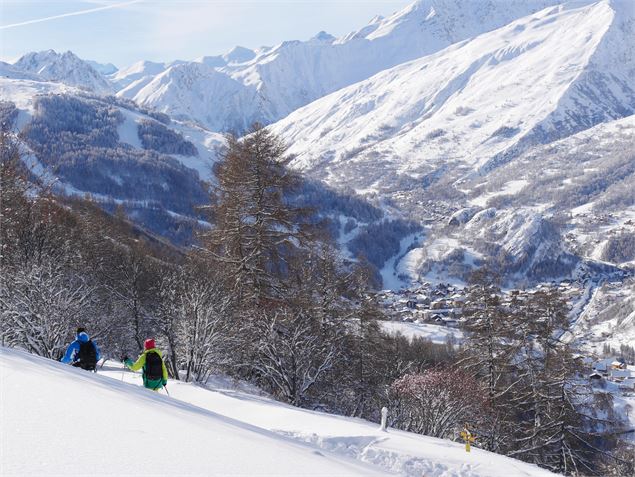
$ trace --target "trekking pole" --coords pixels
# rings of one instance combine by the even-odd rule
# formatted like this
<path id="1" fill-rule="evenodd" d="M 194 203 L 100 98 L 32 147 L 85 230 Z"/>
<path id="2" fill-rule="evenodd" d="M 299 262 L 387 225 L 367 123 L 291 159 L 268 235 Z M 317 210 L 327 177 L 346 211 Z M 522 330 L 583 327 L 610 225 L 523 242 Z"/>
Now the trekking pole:
<path id="1" fill-rule="evenodd" d="M 125 367 L 126 367 L 125 362 L 124 363 L 125 359 L 126 358 L 122 357 L 121 360 L 123 366 L 122 367 L 122 373 L 121 380 L 123 383 L 124 379 Z"/>

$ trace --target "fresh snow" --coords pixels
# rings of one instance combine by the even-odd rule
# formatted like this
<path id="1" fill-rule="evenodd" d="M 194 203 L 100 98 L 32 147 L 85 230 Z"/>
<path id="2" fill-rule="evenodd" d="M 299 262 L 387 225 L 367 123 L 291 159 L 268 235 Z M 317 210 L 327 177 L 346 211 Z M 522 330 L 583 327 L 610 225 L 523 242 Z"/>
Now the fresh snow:
<path id="1" fill-rule="evenodd" d="M 14 69 L 39 76 L 42 80 L 60 82 L 72 86 L 92 91 L 99 94 L 113 94 L 115 91 L 113 87 L 89 62 L 82 60 L 69 51 L 60 54 L 52 50 L 37 52 L 32 52 L 25 55 L 13 64 Z"/>
<path id="2" fill-rule="evenodd" d="M 379 321 L 382 330 L 390 334 L 401 334 L 410 340 L 414 338 L 422 338 L 427 339 L 437 344 L 444 344 L 449 341 L 459 342 L 463 340 L 463 331 L 450 327 L 425 323 L 409 322 Z"/>
<path id="3" fill-rule="evenodd" d="M 506 158 L 508 152 L 536 142 L 549 141 L 593 126 L 590 120 L 599 122 L 632 114 L 635 109 L 635 87 L 631 80 L 635 62 L 627 41 L 616 43 L 615 38 L 632 36 L 635 14 L 625 0 L 602 0 L 591 4 L 577 3 L 546 9 L 469 40 L 460 42 L 436 53 L 383 71 L 368 79 L 337 91 L 295 111 L 270 128 L 292 145 L 290 152 L 296 155 L 294 167 L 330 181 L 341 181 L 338 185 L 364 189 L 377 181 L 377 164 L 381 164 L 381 183 L 389 186 L 404 175 L 416 179 L 436 168 L 447 166 L 486 170 Z M 600 82 L 608 89 L 604 92 L 598 91 Z M 609 92 L 620 88 L 620 96 Z"/>
<path id="4" fill-rule="evenodd" d="M 397 289 L 406 287 L 410 283 L 410 279 L 403 279 L 397 267 L 401 259 L 408 251 L 408 250 L 416 245 L 420 239 L 421 235 L 420 232 L 411 234 L 401 239 L 399 252 L 394 256 L 387 260 L 380 272 L 382 279 L 383 288 L 395 290 Z"/>
<path id="5" fill-rule="evenodd" d="M 91 475 L 281 475 L 351 476 L 392 475 L 439 477 L 538 477 L 555 475 L 535 466 L 475 448 L 468 455 L 462 444 L 394 430 L 380 431 L 377 423 L 291 407 L 264 396 L 234 389 L 227 380 L 212 380 L 210 388 L 173 381 L 168 386 L 170 397 L 140 388 L 140 374 L 123 370 L 118 363 L 108 361 L 96 375 L 15 350 L 0 348 L 0 381 L 2 385 L 1 417 L 2 475 L 66 475 L 72 469 L 90 469 Z M 153 449 L 151 456 L 146 449 L 150 441 Z"/>
<path id="6" fill-rule="evenodd" d="M 170 64 L 142 62 L 118 71 L 111 79 L 121 88 L 118 94 L 180 118 L 189 118 L 214 131 L 243 129 L 255 121 L 268 123 L 281 119 L 296 109 L 337 90 L 363 80 L 383 70 L 438 51 L 455 43 L 503 26 L 515 19 L 555 4 L 560 0 L 507 0 L 503 2 L 487 0 L 419 0 L 385 19 L 375 18 L 366 26 L 337 40 L 323 31 L 307 41 L 287 41 L 275 46 L 254 51 L 238 47 L 224 56 L 204 57 L 192 62 L 177 62 Z"/>
<path id="7" fill-rule="evenodd" d="M 504 195 L 512 195 L 516 194 L 529 184 L 529 181 L 523 179 L 510 181 L 506 184 L 500 189 L 498 191 L 485 194 L 479 196 L 470 200 L 471 204 L 476 206 L 485 207 L 489 199 L 499 196 Z"/>
<path id="8" fill-rule="evenodd" d="M 65 475 L 84 471 L 91 475 L 336 475 L 349 476 L 386 475 L 367 465 L 308 446 L 200 406 L 143 389 L 100 374 L 96 375 L 17 351 L 2 348 L 0 352 L 0 381 L 2 385 L 1 413 L 2 417 L 2 475 Z M 181 394 L 178 384 L 173 390 L 176 395 Z"/>

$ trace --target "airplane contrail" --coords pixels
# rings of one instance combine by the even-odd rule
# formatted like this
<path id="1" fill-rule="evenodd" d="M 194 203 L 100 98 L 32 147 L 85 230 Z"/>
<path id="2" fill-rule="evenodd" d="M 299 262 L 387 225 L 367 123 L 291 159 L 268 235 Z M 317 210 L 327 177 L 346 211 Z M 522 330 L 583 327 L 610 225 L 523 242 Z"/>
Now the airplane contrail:
<path id="1" fill-rule="evenodd" d="M 39 23 L 66 17 L 77 16 L 91 13 L 125 6 L 141 2 L 145 0 L 132 0 L 130 1 L 122 2 L 114 4 L 83 10 L 51 16 L 7 25 L 0 25 L 0 30 L 1 30 L 38 23 Z"/>

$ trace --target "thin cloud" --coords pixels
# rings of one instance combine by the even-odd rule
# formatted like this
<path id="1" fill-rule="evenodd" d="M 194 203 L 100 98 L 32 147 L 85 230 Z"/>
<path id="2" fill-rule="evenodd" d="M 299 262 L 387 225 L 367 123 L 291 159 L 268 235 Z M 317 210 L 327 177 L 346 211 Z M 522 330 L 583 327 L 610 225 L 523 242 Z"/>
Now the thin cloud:
<path id="1" fill-rule="evenodd" d="M 0 26 L 0 30 L 18 27 L 28 25 L 49 21 L 67 17 L 83 15 L 105 10 L 123 7 L 144 1 L 145 0 L 132 0 L 129 1 L 88 9 L 62 14 L 42 18 L 30 20 L 22 22 Z"/>

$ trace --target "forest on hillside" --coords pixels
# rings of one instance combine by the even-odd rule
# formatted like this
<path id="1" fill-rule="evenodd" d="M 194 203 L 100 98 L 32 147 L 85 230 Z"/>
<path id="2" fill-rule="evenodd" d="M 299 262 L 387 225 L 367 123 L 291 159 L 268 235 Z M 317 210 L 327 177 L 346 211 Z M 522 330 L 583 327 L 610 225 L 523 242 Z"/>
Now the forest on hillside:
<path id="1" fill-rule="evenodd" d="M 165 355 L 171 378 L 203 383 L 212 373 L 222 373 L 254 383 L 277 399 L 298 406 L 379 421 L 381 407 L 389 407 L 392 427 L 456 441 L 466 425 L 478 438 L 475 445 L 568 475 L 627 475 L 633 471 L 633 452 L 618 435 L 621 424 L 612 411 L 611 396 L 591 386 L 575 350 L 559 339 L 568 327 L 566 303 L 555 288 L 534 294 L 529 302 L 507 307 L 501 303 L 500 274 L 486 266 L 473 274 L 464 312 L 467 340 L 458 346 L 383 334 L 377 322 L 385 318 L 372 290 L 372 271 L 365 260 L 343 259 L 312 208 L 289 199 L 303 190 L 302 179 L 286 167 L 289 159 L 279 138 L 257 125 L 243 138 L 230 136 L 215 170 L 217 181 L 209 191 L 209 204 L 201 209 L 213 227 L 199 231 L 193 246 L 178 247 L 132 224 L 120 208 L 110 215 L 89 200 L 54 197 L 24 166 L 19 145 L 8 131 L 0 136 L 1 205 L 0 210 L 0 301 L 2 317 L 1 344 L 58 360 L 77 326 L 86 327 L 108 357 L 114 359 L 141 351 L 144 339 L 154 337 Z"/>

